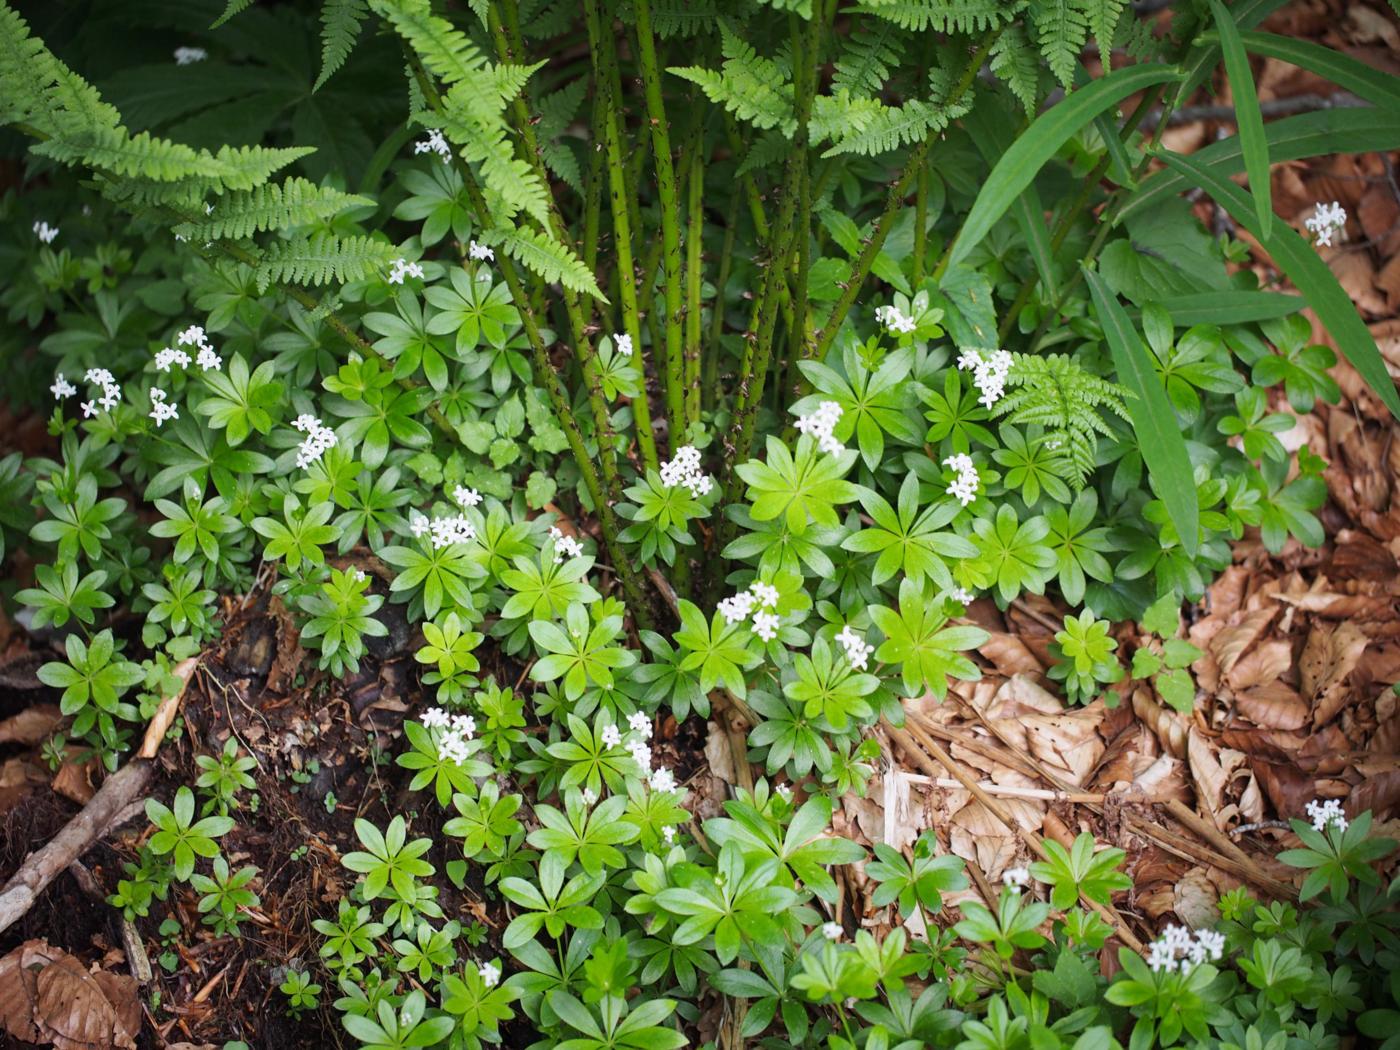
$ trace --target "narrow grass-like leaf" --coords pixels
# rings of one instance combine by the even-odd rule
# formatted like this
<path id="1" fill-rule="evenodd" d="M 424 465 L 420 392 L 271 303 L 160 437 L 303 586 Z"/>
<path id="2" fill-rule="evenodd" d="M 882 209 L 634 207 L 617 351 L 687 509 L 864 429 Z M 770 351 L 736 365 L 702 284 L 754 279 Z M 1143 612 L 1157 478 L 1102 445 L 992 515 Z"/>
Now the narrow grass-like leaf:
<path id="1" fill-rule="evenodd" d="M 1137 396 L 1127 404 L 1143 460 L 1164 503 L 1186 553 L 1194 558 L 1198 548 L 1199 510 L 1192 469 L 1184 438 L 1162 382 L 1153 366 L 1150 353 L 1113 292 L 1095 271 L 1084 268 L 1084 273 L 1121 383 Z"/>
<path id="2" fill-rule="evenodd" d="M 1179 108 L 1187 102 L 1211 75 L 1219 63 L 1220 57 L 1219 41 L 1213 37 L 1205 37 L 1193 47 L 1182 63 L 1185 74 L 1172 108 Z M 1260 24 L 1269 14 L 1285 5 L 1291 0 L 1238 0 L 1232 8 L 1235 24 L 1240 30 L 1251 29 Z"/>
<path id="3" fill-rule="evenodd" d="M 1166 309 L 1175 324 L 1185 327 L 1201 324 L 1223 325 L 1248 323 L 1278 318 L 1297 312 L 1306 305 L 1306 301 L 1297 295 L 1258 291 L 1234 290 L 1218 292 L 1206 292 L 1177 297 L 1166 297 L 1157 301 Z"/>
<path id="4" fill-rule="evenodd" d="M 1159 64 L 1145 64 L 1117 70 L 1070 95 L 1037 118 L 1002 156 L 979 193 L 947 258 L 945 269 L 950 269 L 964 259 L 986 235 L 1066 141 L 1102 112 L 1136 92 L 1177 76 L 1173 68 Z"/>
<path id="5" fill-rule="evenodd" d="M 1335 108 L 1284 118 L 1270 123 L 1264 128 L 1270 155 L 1275 163 L 1328 154 L 1400 149 L 1400 116 L 1369 108 Z M 1190 180 L 1174 169 L 1162 169 L 1143 181 L 1134 195 L 1116 216 L 1119 221 L 1183 191 L 1190 185 Z M 1239 136 L 1231 136 L 1193 153 L 1193 159 L 1223 177 L 1243 171 L 1243 146 Z"/>
<path id="6" fill-rule="evenodd" d="M 1268 152 L 1261 112 L 1249 60 L 1238 30 L 1229 12 L 1220 0 L 1209 0 L 1220 39 L 1225 66 L 1232 94 L 1245 166 L 1254 200 L 1259 226 L 1263 236 L 1268 237 L 1272 231 L 1273 221 Z"/>
<path id="7" fill-rule="evenodd" d="M 1336 342 L 1342 353 L 1396 417 L 1400 419 L 1400 399 L 1373 338 L 1348 295 L 1309 243 L 1289 226 L 1279 223 L 1270 237 L 1263 237 L 1252 222 L 1252 209 L 1248 197 L 1230 181 L 1186 156 L 1164 152 L 1164 161 L 1187 176 L 1189 180 L 1207 192 L 1242 225 L 1251 230 L 1274 261 L 1293 281 Z"/>
<path id="8" fill-rule="evenodd" d="M 1243 45 L 1249 52 L 1281 60 L 1308 70 L 1331 81 L 1346 90 L 1392 112 L 1400 113 L 1400 77 L 1385 73 L 1327 47 L 1310 42 L 1257 31 L 1239 33 Z"/>

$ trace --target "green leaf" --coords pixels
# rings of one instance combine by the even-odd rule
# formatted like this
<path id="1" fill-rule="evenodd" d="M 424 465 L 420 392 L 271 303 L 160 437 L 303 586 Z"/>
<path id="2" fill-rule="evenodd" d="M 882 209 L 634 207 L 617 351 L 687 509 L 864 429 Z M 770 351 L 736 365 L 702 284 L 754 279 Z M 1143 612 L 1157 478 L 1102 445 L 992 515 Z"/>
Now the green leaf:
<path id="1" fill-rule="evenodd" d="M 1344 355 L 1396 417 L 1400 419 L 1400 398 L 1373 338 L 1348 295 L 1309 243 L 1287 225 L 1279 224 L 1270 237 L 1263 237 L 1251 221 L 1249 201 L 1239 188 L 1192 158 L 1164 151 L 1162 159 L 1208 193 L 1240 222 L 1254 233 L 1270 256 L 1298 287 Z"/>
<path id="2" fill-rule="evenodd" d="M 1245 165 L 1254 199 L 1259 226 L 1263 237 L 1267 238 L 1272 231 L 1273 221 L 1268 152 L 1261 112 L 1249 62 L 1236 25 L 1220 0 L 1210 0 L 1212 14 L 1219 33 L 1225 66 L 1233 98 Z"/>
<path id="3" fill-rule="evenodd" d="M 1232 290 L 1163 297 L 1156 300 L 1178 326 L 1215 325 L 1220 326 L 1251 323 L 1288 316 L 1304 308 L 1306 303 L 1297 295 L 1262 291 Z"/>
<path id="4" fill-rule="evenodd" d="M 1136 92 L 1178 76 L 1174 69 L 1160 64 L 1145 64 L 1118 70 L 1073 93 L 1041 115 L 1005 152 L 984 183 L 947 257 L 946 270 L 958 265 L 983 240 L 995 224 L 1067 141 L 1100 113 Z"/>
<path id="5" fill-rule="evenodd" d="M 1250 52 L 1281 60 L 1303 68 L 1325 78 L 1381 108 L 1400 114 L 1400 78 L 1373 68 L 1330 48 L 1308 41 L 1255 31 L 1239 33 L 1241 44 Z"/>
<path id="6" fill-rule="evenodd" d="M 1138 396 L 1127 405 L 1143 459 L 1165 504 L 1186 553 L 1194 558 L 1197 550 L 1199 533 L 1199 510 L 1192 467 L 1183 436 L 1164 388 L 1153 366 L 1151 356 L 1121 305 L 1097 273 L 1086 268 L 1084 272 L 1121 382 Z"/>

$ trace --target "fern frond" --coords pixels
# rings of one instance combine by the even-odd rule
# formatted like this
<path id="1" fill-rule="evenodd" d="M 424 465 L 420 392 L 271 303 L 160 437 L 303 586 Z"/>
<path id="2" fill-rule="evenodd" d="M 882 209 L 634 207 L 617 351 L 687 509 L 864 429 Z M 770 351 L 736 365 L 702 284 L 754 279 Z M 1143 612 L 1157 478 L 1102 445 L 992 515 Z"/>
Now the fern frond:
<path id="1" fill-rule="evenodd" d="M 31 147 L 31 151 L 64 164 L 95 167 L 117 175 L 167 182 L 195 177 L 217 178 L 212 156 L 182 144 L 152 136 L 147 132 L 132 135 L 123 128 L 60 133 Z"/>
<path id="2" fill-rule="evenodd" d="M 312 88 L 314 94 L 336 72 L 341 68 L 353 49 L 360 32 L 362 23 L 368 12 L 366 0 L 325 0 L 320 15 L 322 26 L 321 36 L 322 48 L 321 70 Z"/>
<path id="3" fill-rule="evenodd" d="M 1081 489 L 1095 466 L 1098 436 L 1111 436 L 1113 432 L 1101 416 L 1108 411 L 1128 421 L 1124 388 L 1090 373 L 1068 356 L 1055 354 L 1041 356 L 1018 354 L 1007 378 L 1008 393 L 993 408 L 994 415 L 1019 425 L 1038 425 L 1046 428 L 1047 437 L 1061 441 L 1072 468 L 1074 488 Z"/>
<path id="4" fill-rule="evenodd" d="M 28 123 L 44 135 L 85 133 L 117 128 L 121 117 L 115 108 L 102 101 L 100 94 L 49 52 L 41 40 L 31 35 L 27 24 L 21 16 L 7 6 L 0 6 L 0 123 Z"/>
<path id="5" fill-rule="evenodd" d="M 542 139 L 552 139 L 561 134 L 577 114 L 588 89 L 588 78 L 580 77 L 563 87 L 539 99 L 537 106 L 539 117 L 536 134 Z"/>
<path id="6" fill-rule="evenodd" d="M 327 187 L 323 188 L 303 178 L 292 177 L 279 184 L 265 184 L 252 190 L 233 193 L 221 200 L 206 221 L 181 223 L 174 231 L 187 239 L 203 241 L 226 239 L 245 239 L 259 232 L 290 229 L 327 219 L 349 208 L 373 204 L 373 200 Z"/>
<path id="7" fill-rule="evenodd" d="M 314 234 L 309 238 L 297 238 L 275 244 L 266 250 L 255 269 L 255 277 L 260 290 L 265 291 L 273 282 L 317 285 L 362 280 L 382 273 L 400 253 L 394 245 L 384 241 L 362 236 L 341 238 L 323 231 Z"/>
<path id="8" fill-rule="evenodd" d="M 1040 63 L 1038 55 L 1021 24 L 1017 22 L 1003 30 L 993 47 L 990 56 L 989 68 L 996 77 L 1004 82 L 1030 115 L 1035 113 L 1039 100 Z"/>
<path id="9" fill-rule="evenodd" d="M 663 39 L 675 37 L 693 37 L 709 31 L 721 16 L 716 0 L 653 0 L 651 6 L 652 26 L 655 33 Z"/>
<path id="10" fill-rule="evenodd" d="M 1091 32 L 1097 44 L 1105 74 L 1111 70 L 1111 58 L 1116 30 L 1128 0 L 1079 0 L 1086 14 Z"/>
<path id="11" fill-rule="evenodd" d="M 228 0 L 223 13 L 211 24 L 210 29 L 216 29 L 227 22 L 238 14 L 252 6 L 253 0 Z"/>
<path id="12" fill-rule="evenodd" d="M 894 23 L 903 29 L 921 32 L 930 28 L 940 32 L 957 32 L 962 33 L 981 32 L 1011 20 L 1021 7 L 1021 3 L 1004 0 L 867 0 L 850 10 L 872 15 Z"/>
<path id="13" fill-rule="evenodd" d="M 217 169 L 217 177 L 220 189 L 229 191 L 248 190 L 266 182 L 271 175 L 299 159 L 315 152 L 314 147 L 303 146 L 278 148 L 255 146 L 234 146 L 224 145 L 213 156 Z"/>
<path id="14" fill-rule="evenodd" d="M 487 65 L 487 58 L 466 35 L 444 19 L 432 15 L 429 0 L 369 0 L 374 12 L 387 20 L 398 34 L 409 44 L 429 71 L 446 83 L 451 84 L 473 77 Z"/>
<path id="15" fill-rule="evenodd" d="M 853 153 L 866 156 L 874 156 L 922 139 L 928 132 L 940 115 L 940 108 L 918 99 L 913 99 L 900 106 L 881 106 L 857 127 L 837 136 L 835 143 L 823 153 L 823 157 Z"/>
<path id="16" fill-rule="evenodd" d="M 547 63 L 542 60 L 532 65 L 504 64 L 494 66 L 491 70 L 495 91 L 503 103 L 511 101 L 519 94 L 530 77 Z"/>
<path id="17" fill-rule="evenodd" d="M 608 302 L 599 288 L 592 272 L 569 248 L 537 230 L 527 228 L 496 229 L 484 235 L 486 240 L 500 247 L 510 257 L 548 282 L 556 282 L 573 291 L 591 295 L 604 303 Z"/>
<path id="18" fill-rule="evenodd" d="M 468 161 L 479 165 L 488 196 L 493 199 L 493 212 L 507 220 L 523 210 L 543 224 L 548 222 L 549 190 L 529 164 L 517 156 L 509 139 L 504 121 L 498 116 L 494 119 L 483 119 L 484 98 L 475 89 L 477 85 L 464 82 L 457 85 L 444 96 L 440 130 L 449 141 L 464 148 L 462 153 Z"/>
<path id="19" fill-rule="evenodd" d="M 789 138 L 796 130 L 793 87 L 789 71 L 773 59 L 758 55 L 752 47 L 722 26 L 722 49 L 726 59 L 719 71 L 698 67 L 670 67 L 667 72 L 697 84 L 710 100 L 721 105 L 741 119 L 761 129 L 780 127 Z"/>
<path id="20" fill-rule="evenodd" d="M 1032 20 L 1035 29 L 1037 45 L 1052 73 L 1067 90 L 1071 86 L 1075 67 L 1088 36 L 1089 23 L 1083 0 L 1039 0 L 1032 8 Z"/>
<path id="21" fill-rule="evenodd" d="M 897 69 L 902 58 L 903 45 L 898 26 L 893 22 L 880 20 L 870 28 L 863 26 L 855 30 L 847 40 L 842 54 L 836 61 L 832 84 L 833 93 L 847 92 L 853 97 L 876 97 L 882 92 L 893 70 Z"/>

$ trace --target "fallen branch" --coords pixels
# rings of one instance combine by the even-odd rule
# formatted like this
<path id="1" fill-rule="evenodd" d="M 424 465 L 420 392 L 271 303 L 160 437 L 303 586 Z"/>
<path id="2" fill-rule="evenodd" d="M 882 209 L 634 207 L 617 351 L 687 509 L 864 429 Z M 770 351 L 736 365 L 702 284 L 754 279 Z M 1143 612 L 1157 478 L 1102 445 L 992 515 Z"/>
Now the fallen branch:
<path id="1" fill-rule="evenodd" d="M 0 933 L 7 929 L 27 913 L 44 889 L 93 845 L 121 823 L 140 813 L 138 798 L 143 795 L 153 776 L 153 758 L 174 717 L 198 661 L 197 656 L 181 662 L 173 671 L 182 681 L 181 689 L 163 701 L 149 724 L 138 755 L 107 779 L 85 806 L 50 842 L 28 856 L 0 893 Z"/>

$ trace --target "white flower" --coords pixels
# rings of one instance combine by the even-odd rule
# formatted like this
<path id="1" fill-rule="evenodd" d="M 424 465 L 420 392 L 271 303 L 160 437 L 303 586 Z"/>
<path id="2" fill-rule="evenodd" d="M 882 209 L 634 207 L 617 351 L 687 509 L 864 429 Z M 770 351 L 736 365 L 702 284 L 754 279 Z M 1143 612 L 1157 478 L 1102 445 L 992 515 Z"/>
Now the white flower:
<path id="1" fill-rule="evenodd" d="M 676 450 L 672 459 L 660 466 L 660 477 L 664 486 L 671 487 L 684 486 L 690 491 L 693 497 L 698 498 L 708 493 L 712 487 L 712 479 L 701 470 L 701 454 L 694 446 L 682 446 Z"/>
<path id="2" fill-rule="evenodd" d="M 97 408 L 95 400 L 90 400 L 82 402 L 80 406 L 83 413 L 84 418 L 90 418 L 97 415 Z"/>
<path id="3" fill-rule="evenodd" d="M 176 65 L 183 66 L 203 61 L 208 58 L 206 48 L 182 46 L 175 49 L 173 55 Z"/>
<path id="4" fill-rule="evenodd" d="M 470 259 L 477 261 L 495 261 L 494 250 L 488 246 L 473 240 L 469 244 L 468 254 Z"/>
<path id="5" fill-rule="evenodd" d="M 1004 350 L 994 350 L 985 359 L 979 350 L 968 348 L 959 357 L 957 363 L 959 370 L 973 371 L 973 384 L 982 392 L 978 402 L 990 409 L 1003 395 L 1006 381 L 1014 362 L 1012 355 Z"/>
<path id="6" fill-rule="evenodd" d="M 430 129 L 427 140 L 415 142 L 414 149 L 415 155 L 431 152 L 438 154 L 444 163 L 450 163 L 452 156 L 452 150 L 438 129 Z"/>
<path id="7" fill-rule="evenodd" d="M 865 642 L 864 638 L 847 623 L 836 636 L 837 642 L 841 644 L 848 660 L 854 668 L 863 671 L 867 670 L 869 657 L 874 651 L 875 647 Z"/>
<path id="8" fill-rule="evenodd" d="M 167 393 L 153 386 L 149 391 L 152 403 L 151 411 L 148 416 L 160 427 L 166 420 L 179 419 L 178 409 L 176 405 L 167 401 Z"/>
<path id="9" fill-rule="evenodd" d="M 204 346 L 207 342 L 207 336 L 202 326 L 192 325 L 177 334 L 177 346 Z"/>
<path id="10" fill-rule="evenodd" d="M 550 527 L 549 534 L 554 542 L 555 550 L 554 563 L 561 564 L 566 557 L 570 558 L 582 555 L 584 551 L 581 541 L 564 533 L 556 527 Z"/>
<path id="11" fill-rule="evenodd" d="M 415 538 L 421 538 L 427 534 L 430 530 L 431 524 L 428 518 L 424 515 L 416 511 L 411 513 L 409 523 L 412 534 Z"/>
<path id="12" fill-rule="evenodd" d="M 581 797 L 586 806 L 592 807 L 596 802 L 598 797 L 596 792 L 590 787 L 585 787 L 581 793 Z"/>
<path id="13" fill-rule="evenodd" d="M 208 345 L 201 346 L 195 359 L 195 363 L 204 371 L 217 370 L 222 367 L 222 358 Z"/>
<path id="14" fill-rule="evenodd" d="M 120 403 L 121 390 L 119 386 L 113 383 L 103 385 L 103 396 L 98 400 L 98 404 L 104 409 L 109 411 Z"/>
<path id="15" fill-rule="evenodd" d="M 625 357 L 631 357 L 634 352 L 634 348 L 632 338 L 629 334 L 619 333 L 613 336 L 614 347 L 619 354 Z"/>
<path id="16" fill-rule="evenodd" d="M 1314 214 L 1305 221 L 1306 228 L 1315 235 L 1319 246 L 1331 246 L 1334 234 L 1342 233 L 1341 239 L 1345 239 L 1344 227 L 1347 220 L 1347 213 L 1338 202 L 1334 201 L 1329 206 L 1321 203 L 1316 204 Z"/>
<path id="17" fill-rule="evenodd" d="M 1004 886 L 1018 888 L 1027 885 L 1031 877 L 1027 867 L 1013 867 L 1005 870 L 1002 876 Z"/>
<path id="18" fill-rule="evenodd" d="M 474 717 L 470 715 L 454 715 L 452 718 L 452 729 L 462 734 L 466 739 L 470 739 L 474 736 L 476 729 L 476 725 Z"/>
<path id="19" fill-rule="evenodd" d="M 478 974 L 486 988 L 493 988 L 498 984 L 501 974 L 499 967 L 492 963 L 488 963 L 478 967 Z"/>
<path id="20" fill-rule="evenodd" d="M 177 364 L 182 367 L 188 367 L 191 362 L 189 354 L 184 349 L 166 347 L 158 351 L 155 355 L 154 362 L 158 371 L 168 374 L 172 366 Z"/>
<path id="21" fill-rule="evenodd" d="M 799 417 L 795 424 L 797 430 L 814 438 L 821 451 L 836 454 L 844 451 L 844 446 L 834 438 L 833 432 L 843 413 L 841 406 L 837 402 L 828 400 L 820 403 L 816 411 L 808 415 Z"/>
<path id="22" fill-rule="evenodd" d="M 432 707 L 423 712 L 420 721 L 425 728 L 445 728 L 449 723 L 449 717 L 446 711 L 439 707 Z"/>
<path id="23" fill-rule="evenodd" d="M 463 764 L 469 757 L 469 750 L 466 736 L 454 728 L 446 730 L 438 741 L 437 748 L 440 759 L 451 762 L 459 766 Z"/>
<path id="24" fill-rule="evenodd" d="M 71 383 L 67 381 L 63 373 L 58 373 L 50 389 L 55 399 L 63 400 L 75 395 L 78 391 Z"/>
<path id="25" fill-rule="evenodd" d="M 651 719 L 645 714 L 641 712 L 635 712 L 628 716 L 628 724 L 631 731 L 639 735 L 643 739 L 649 739 L 653 732 Z"/>
<path id="26" fill-rule="evenodd" d="M 111 372 L 104 368 L 91 368 L 84 374 L 84 382 L 106 386 L 114 385 L 115 381 Z"/>
<path id="27" fill-rule="evenodd" d="M 764 608 L 775 608 L 782 596 L 776 587 L 767 583 L 756 581 L 750 585 L 750 591 L 759 605 Z"/>
<path id="28" fill-rule="evenodd" d="M 774 789 L 776 794 L 782 797 L 785 801 L 790 801 L 793 793 L 790 785 L 785 784 L 778 784 Z"/>
<path id="29" fill-rule="evenodd" d="M 673 791 L 676 787 L 676 781 L 673 773 L 669 768 L 659 767 L 652 772 L 649 779 L 650 787 L 655 791 Z"/>
<path id="30" fill-rule="evenodd" d="M 839 941 L 844 932 L 843 926 L 839 923 L 833 921 L 822 924 L 821 931 L 826 940 L 833 941 Z"/>
<path id="31" fill-rule="evenodd" d="M 947 493 L 956 497 L 964 507 L 975 501 L 979 480 L 979 476 L 975 465 L 970 456 L 965 453 L 956 453 L 943 461 L 944 465 L 953 469 L 957 475 L 947 488 Z"/>
<path id="32" fill-rule="evenodd" d="M 418 262 L 410 262 L 401 257 L 394 261 L 386 282 L 392 284 L 403 284 L 406 276 L 421 279 L 425 276 L 423 268 Z"/>
<path id="33" fill-rule="evenodd" d="M 781 619 L 777 615 L 759 610 L 753 617 L 753 630 L 764 642 L 773 641 L 777 636 L 777 629 Z"/>
<path id="34" fill-rule="evenodd" d="M 436 549 L 440 549 L 459 543 L 469 542 L 476 537 L 475 526 L 463 514 L 447 516 L 440 516 L 433 519 L 430 526 L 432 546 Z"/>
<path id="35" fill-rule="evenodd" d="M 727 623 L 732 625 L 746 620 L 756 603 L 756 598 L 751 592 L 745 591 L 721 600 L 718 604 L 717 608 Z"/>
<path id="36" fill-rule="evenodd" d="M 368 579 L 367 573 L 363 570 L 357 567 L 352 570 L 352 576 L 357 582 L 362 582 Z"/>
<path id="37" fill-rule="evenodd" d="M 1225 945 L 1225 935 L 1212 930 L 1199 930 L 1194 935 L 1187 928 L 1171 924 L 1166 927 L 1159 938 L 1150 944 L 1146 961 L 1154 972 L 1165 972 L 1179 971 L 1185 973 L 1204 962 L 1218 960 L 1222 957 Z"/>
<path id="38" fill-rule="evenodd" d="M 667 825 L 662 827 L 661 832 L 668 845 L 674 842 L 675 834 L 675 826 Z"/>
<path id="39" fill-rule="evenodd" d="M 600 734 L 600 739 L 604 746 L 608 748 L 613 748 L 619 746 L 622 741 L 621 733 L 616 725 L 609 724 L 603 727 Z"/>
<path id="40" fill-rule="evenodd" d="M 477 490 L 457 485 L 453 492 L 453 499 L 460 506 L 464 508 L 474 508 L 482 502 L 483 498 Z"/>
<path id="41" fill-rule="evenodd" d="M 951 597 L 955 600 L 964 604 L 972 602 L 976 597 L 974 592 L 964 588 L 956 587 L 951 591 Z"/>
<path id="42" fill-rule="evenodd" d="M 58 227 L 52 227 L 45 221 L 36 221 L 33 225 L 32 229 L 37 238 L 44 244 L 51 244 L 60 232 Z"/>
<path id="43" fill-rule="evenodd" d="M 650 770 L 652 756 L 652 748 L 643 741 L 628 741 L 627 748 L 634 761 L 645 770 Z"/>
<path id="44" fill-rule="evenodd" d="M 1345 832 L 1349 826 L 1349 822 L 1345 815 L 1340 802 L 1335 799 L 1325 800 L 1315 799 L 1307 804 L 1304 811 L 1311 820 L 1315 830 L 1323 831 L 1330 825 L 1335 825 L 1339 832 Z"/>
<path id="45" fill-rule="evenodd" d="M 337 438 L 333 430 L 322 425 L 321 421 L 308 413 L 303 413 L 293 421 L 292 426 L 307 435 L 298 448 L 296 459 L 297 466 L 302 469 L 308 468 L 311 464 L 320 460 L 325 451 L 337 444 Z"/>
<path id="46" fill-rule="evenodd" d="M 912 317 L 905 315 L 896 307 L 892 305 L 886 305 L 876 309 L 875 314 L 876 320 L 882 324 L 890 331 L 896 334 L 906 334 L 914 332 L 916 325 Z"/>

